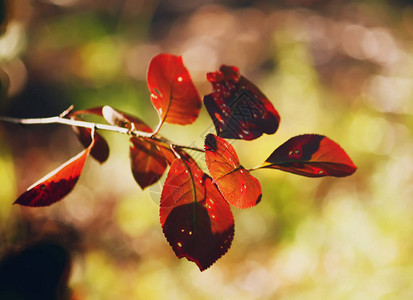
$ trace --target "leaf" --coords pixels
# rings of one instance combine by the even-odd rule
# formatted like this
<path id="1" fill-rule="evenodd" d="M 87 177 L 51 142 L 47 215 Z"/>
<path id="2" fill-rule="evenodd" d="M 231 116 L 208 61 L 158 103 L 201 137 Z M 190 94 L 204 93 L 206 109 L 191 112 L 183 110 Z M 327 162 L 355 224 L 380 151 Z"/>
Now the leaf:
<path id="1" fill-rule="evenodd" d="M 165 182 L 161 197 L 160 212 L 160 220 L 165 236 L 178 258 L 185 257 L 189 260 L 195 262 L 201 271 L 205 270 L 229 250 L 234 235 L 234 219 L 230 208 L 210 178 L 202 172 L 192 159 L 186 160 L 177 158 L 173 162 Z"/>
<path id="2" fill-rule="evenodd" d="M 204 97 L 204 103 L 208 112 L 212 119 L 218 136 L 225 138 L 251 140 L 258 138 L 264 133 L 269 134 L 275 133 L 278 128 L 280 120 L 280 116 L 266 96 L 252 83 L 240 74 L 238 67 L 222 65 L 218 71 L 207 74 L 207 79 L 213 84 L 213 92 Z"/>
<path id="3" fill-rule="evenodd" d="M 205 141 L 205 158 L 207 167 L 214 181 L 217 185 L 220 191 L 229 204 L 242 209 L 254 206 L 260 202 L 262 195 L 261 187 L 259 181 L 249 173 L 250 172 L 240 165 L 237 155 L 233 147 L 225 140 L 212 134 L 208 134 Z"/>
<path id="4" fill-rule="evenodd" d="M 94 137 L 94 145 L 91 151 L 90 155 L 100 163 L 104 162 L 108 159 L 109 153 L 109 147 L 106 141 L 99 133 L 95 132 Z M 72 128 L 77 136 L 82 145 L 86 148 L 91 144 L 91 129 L 82 127 L 72 126 Z M 102 107 L 94 107 L 89 109 L 70 112 L 69 117 L 75 120 L 83 120 L 79 115 L 87 114 L 91 114 L 99 116 L 102 116 Z"/>
<path id="5" fill-rule="evenodd" d="M 109 147 L 105 139 L 99 134 L 95 133 L 94 141 L 94 145 L 90 153 L 90 155 L 100 163 L 104 162 L 108 159 L 109 153 Z M 82 127 L 72 126 L 73 129 L 82 145 L 86 148 L 90 145 L 91 141 L 91 129 Z M 76 118 L 79 120 L 81 118 Z"/>
<path id="6" fill-rule="evenodd" d="M 355 172 L 357 168 L 344 150 L 335 142 L 323 135 L 311 134 L 306 134 L 293 137 L 279 147 L 269 156 L 264 164 L 258 168 L 270 168 L 277 169 L 305 176 L 312 177 L 334 176 L 337 177 L 349 176 Z"/>
<path id="7" fill-rule="evenodd" d="M 158 181 L 165 171 L 168 164 L 174 160 L 175 156 L 171 150 L 161 143 L 148 138 L 144 138 L 132 137 L 130 140 L 131 143 L 130 148 L 130 155 L 131 167 L 134 178 L 142 189 L 155 183 Z"/>
<path id="8" fill-rule="evenodd" d="M 164 122 L 183 125 L 190 124 L 195 121 L 199 114 L 202 104 L 199 94 L 191 79 L 188 71 L 183 64 L 182 57 L 169 54 L 159 54 L 151 60 L 148 71 L 147 78 L 148 87 L 151 94 L 151 100 L 153 105 L 157 111 L 160 118 L 160 125 Z"/>
<path id="9" fill-rule="evenodd" d="M 131 129 L 133 124 L 134 129 L 145 132 L 152 132 L 151 128 L 139 118 L 123 112 L 116 110 L 109 106 L 104 106 L 102 109 L 102 115 L 108 123 L 112 125 Z"/>
<path id="10" fill-rule="evenodd" d="M 87 148 L 52 172 L 48 174 L 28 188 L 13 204 L 20 204 L 20 205 L 33 207 L 48 206 L 60 200 L 72 191 L 83 169 L 85 161 L 94 145 L 94 139 Z"/>

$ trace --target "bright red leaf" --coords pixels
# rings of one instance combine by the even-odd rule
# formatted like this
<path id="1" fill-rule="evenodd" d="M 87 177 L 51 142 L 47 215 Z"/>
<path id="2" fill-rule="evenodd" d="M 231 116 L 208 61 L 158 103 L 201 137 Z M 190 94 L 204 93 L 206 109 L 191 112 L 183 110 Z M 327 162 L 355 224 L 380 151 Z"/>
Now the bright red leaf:
<path id="1" fill-rule="evenodd" d="M 109 147 L 106 141 L 99 133 L 95 132 L 94 137 L 94 145 L 90 153 L 90 155 L 100 163 L 104 162 L 108 159 L 109 153 Z M 86 148 L 90 145 L 92 140 L 91 137 L 91 129 L 82 127 L 72 126 L 73 129 L 82 145 Z M 76 120 L 84 120 L 78 115 L 89 114 L 95 115 L 102 116 L 102 107 L 95 107 L 88 109 L 84 110 L 74 111 L 69 114 L 70 118 Z"/>
<path id="2" fill-rule="evenodd" d="M 180 258 L 184 257 L 196 263 L 201 271 L 206 269 L 229 250 L 234 234 L 234 220 L 230 207 L 212 182 L 211 178 L 204 174 L 192 159 L 182 159 L 176 158 L 172 164 L 163 188 L 160 207 L 160 219 L 164 234 L 176 255 Z"/>
<path id="3" fill-rule="evenodd" d="M 213 92 L 204 97 L 204 103 L 208 112 L 212 119 L 218 136 L 225 138 L 251 140 L 258 138 L 264 133 L 269 134 L 275 133 L 278 128 L 280 120 L 280 116 L 266 96 L 253 84 L 239 73 L 238 67 L 222 65 L 218 71 L 207 74 L 207 79 L 213 84 Z"/>
<path id="4" fill-rule="evenodd" d="M 205 158 L 207 167 L 214 181 L 217 185 L 220 191 L 228 203 L 238 208 L 247 208 L 257 205 L 261 199 L 262 195 L 261 187 L 259 181 L 251 175 L 248 170 L 244 169 L 241 165 L 234 149 L 228 142 L 223 139 L 212 134 L 208 134 L 205 141 Z"/>
<path id="5" fill-rule="evenodd" d="M 60 200 L 72 191 L 83 169 L 85 161 L 94 145 L 94 139 L 89 146 L 80 153 L 65 163 L 55 170 L 48 174 L 30 187 L 13 203 L 25 206 L 35 207 L 44 206 L 48 206 Z"/>
<path id="6" fill-rule="evenodd" d="M 164 122 L 183 125 L 190 124 L 195 121 L 199 114 L 202 104 L 199 94 L 191 79 L 188 71 L 183 64 L 182 57 L 169 54 L 159 54 L 152 59 L 149 66 L 147 77 L 147 82 L 151 95 L 151 101 L 157 111 L 162 123 Z"/>
<path id="7" fill-rule="evenodd" d="M 353 174 L 357 168 L 347 154 L 337 143 L 322 135 L 312 134 L 306 134 L 293 137 L 279 147 L 270 155 L 266 161 L 260 168 L 272 168 L 310 177 L 319 177 L 328 176 L 343 177 Z"/>

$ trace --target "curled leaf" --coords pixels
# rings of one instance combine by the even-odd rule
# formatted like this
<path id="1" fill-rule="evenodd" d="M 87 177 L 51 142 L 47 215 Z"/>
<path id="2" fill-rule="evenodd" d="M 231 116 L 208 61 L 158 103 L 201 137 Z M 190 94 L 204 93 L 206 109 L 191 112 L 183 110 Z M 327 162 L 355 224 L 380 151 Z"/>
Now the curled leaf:
<path id="1" fill-rule="evenodd" d="M 176 255 L 180 258 L 185 257 L 189 260 L 195 262 L 201 271 L 206 269 L 229 250 L 234 234 L 234 220 L 230 208 L 210 178 L 203 173 L 192 159 L 182 159 L 176 158 L 172 164 L 163 188 L 160 207 L 160 219 L 164 234 Z"/>
<path id="2" fill-rule="evenodd" d="M 311 134 L 305 134 L 293 137 L 279 147 L 271 154 L 260 168 L 270 168 L 277 169 L 309 177 L 315 177 L 332 176 L 339 177 L 348 176 L 354 173 L 357 168 L 344 150 L 335 142 L 323 135 Z"/>
<path id="3" fill-rule="evenodd" d="M 153 105 L 157 111 L 161 120 L 160 125 L 164 122 L 183 125 L 190 124 L 195 121 L 199 114 L 202 103 L 198 92 L 191 79 L 188 71 L 183 64 L 182 57 L 169 54 L 159 54 L 151 60 L 148 71 L 147 78 L 148 87 L 151 94 L 151 100 Z"/>
<path id="4" fill-rule="evenodd" d="M 44 206 L 48 206 L 60 200 L 71 192 L 77 182 L 82 171 L 86 160 L 94 145 L 94 141 L 93 139 L 89 146 L 77 155 L 65 163 L 55 170 L 48 174 L 28 188 L 13 204 L 19 204 L 25 206 L 35 207 Z"/>
<path id="5" fill-rule="evenodd" d="M 280 120 L 280 116 L 266 96 L 252 83 L 240 74 L 238 67 L 222 65 L 218 71 L 207 74 L 207 79 L 213 84 L 213 92 L 204 97 L 204 103 L 216 129 L 217 135 L 224 138 L 251 140 L 258 138 L 264 133 L 269 134 L 275 133 L 278 128 Z"/>
<path id="6" fill-rule="evenodd" d="M 147 132 L 153 132 L 151 128 L 139 118 L 123 112 L 116 110 L 109 106 L 104 106 L 102 109 L 102 115 L 109 124 L 121 127 L 132 129 L 132 127 L 137 130 Z"/>
<path id="7" fill-rule="evenodd" d="M 248 170 L 241 166 L 237 155 L 233 147 L 225 140 L 212 134 L 208 134 L 205 140 L 205 158 L 207 167 L 214 181 L 217 185 L 220 191 L 228 203 L 238 208 L 248 208 L 258 204 L 262 196 L 261 186 L 258 180 L 250 174 Z"/>

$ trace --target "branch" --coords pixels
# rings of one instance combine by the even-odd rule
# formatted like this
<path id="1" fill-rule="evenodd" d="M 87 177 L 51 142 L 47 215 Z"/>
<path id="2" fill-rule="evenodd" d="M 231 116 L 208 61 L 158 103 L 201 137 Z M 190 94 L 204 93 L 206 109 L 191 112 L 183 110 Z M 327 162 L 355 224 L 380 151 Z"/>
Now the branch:
<path id="1" fill-rule="evenodd" d="M 98 123 L 94 123 L 85 121 L 69 119 L 58 116 L 45 118 L 17 118 L 2 116 L 0 116 L 0 121 L 17 124 L 25 125 L 48 124 L 61 124 L 79 127 L 83 127 L 93 129 L 103 130 L 126 134 L 138 137 L 143 137 L 161 141 L 178 148 L 188 149 L 200 152 L 204 152 L 204 150 L 199 148 L 188 146 L 175 144 L 161 137 L 154 136 L 153 133 L 150 133 L 137 130 L 133 130 L 126 128 L 110 125 Z"/>
<path id="2" fill-rule="evenodd" d="M 121 133 L 126 134 L 131 134 L 136 136 L 145 137 L 151 137 L 152 133 L 143 132 L 141 131 L 135 130 L 131 132 L 130 129 L 109 125 L 84 121 L 62 118 L 58 116 L 46 118 L 29 118 L 25 119 L 0 116 L 0 121 L 12 123 L 17 124 L 29 125 L 40 124 L 50 124 L 55 123 L 62 124 L 79 127 L 83 127 L 93 129 L 93 128 L 97 129 Z"/>

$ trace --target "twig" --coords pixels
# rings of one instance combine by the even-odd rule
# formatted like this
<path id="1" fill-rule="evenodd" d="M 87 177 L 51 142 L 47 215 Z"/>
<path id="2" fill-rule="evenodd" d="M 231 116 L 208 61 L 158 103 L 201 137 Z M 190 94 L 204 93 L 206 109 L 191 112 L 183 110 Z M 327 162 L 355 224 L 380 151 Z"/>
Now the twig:
<path id="1" fill-rule="evenodd" d="M 51 124 L 55 123 L 62 124 L 79 127 L 83 127 L 93 129 L 93 128 L 97 129 L 121 133 L 126 134 L 132 134 L 136 136 L 145 137 L 151 137 L 151 133 L 144 132 L 136 130 L 130 133 L 130 129 L 109 125 L 89 122 L 85 121 L 62 118 L 58 116 L 45 118 L 29 118 L 25 119 L 9 117 L 4 116 L 0 116 L 0 121 L 12 123 L 17 124 L 31 125 L 38 124 Z"/>
<path id="2" fill-rule="evenodd" d="M 137 137 L 143 137 L 152 139 L 164 142 L 177 148 L 187 149 L 200 152 L 204 152 L 204 150 L 199 148 L 188 146 L 175 144 L 163 138 L 158 136 L 154 136 L 153 133 L 150 133 L 137 130 L 131 130 L 130 128 L 126 128 L 110 125 L 98 123 L 94 123 L 85 121 L 65 118 L 59 116 L 44 118 L 17 118 L 2 116 L 0 116 L 0 121 L 17 124 L 29 125 L 56 124 L 61 124 L 73 126 L 93 129 L 110 131 L 129 135 Z"/>

